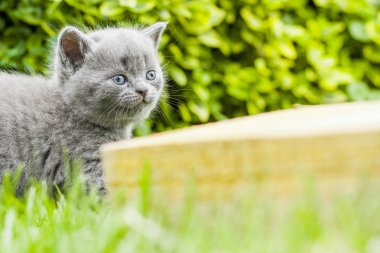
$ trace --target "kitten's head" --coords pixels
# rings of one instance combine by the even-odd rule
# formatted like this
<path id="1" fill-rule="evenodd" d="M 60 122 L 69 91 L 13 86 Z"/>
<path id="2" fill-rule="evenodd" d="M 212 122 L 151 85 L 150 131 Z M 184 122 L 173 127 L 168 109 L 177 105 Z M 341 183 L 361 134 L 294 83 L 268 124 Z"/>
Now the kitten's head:
<path id="1" fill-rule="evenodd" d="M 159 22 L 143 30 L 120 28 L 109 28 L 96 31 L 86 34 L 74 27 L 67 27 L 62 30 L 59 36 L 56 50 L 55 69 L 55 74 L 62 87 L 64 99 L 71 107 L 77 113 L 94 123 L 107 127 L 119 127 L 145 119 L 156 106 L 162 91 L 164 83 L 164 76 L 158 59 L 157 48 L 162 33 L 167 23 Z"/>

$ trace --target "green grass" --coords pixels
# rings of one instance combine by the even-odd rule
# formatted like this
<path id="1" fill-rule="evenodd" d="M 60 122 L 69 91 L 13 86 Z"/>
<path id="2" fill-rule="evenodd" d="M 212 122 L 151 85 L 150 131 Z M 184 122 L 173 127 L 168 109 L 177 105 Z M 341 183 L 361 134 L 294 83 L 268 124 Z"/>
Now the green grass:
<path id="1" fill-rule="evenodd" d="M 355 194 L 337 198 L 330 205 L 321 205 L 322 201 L 314 191 L 295 202 L 280 204 L 263 196 L 252 194 L 233 203 L 200 203 L 194 198 L 189 198 L 183 205 L 174 207 L 169 203 L 151 204 L 151 196 L 146 189 L 141 191 L 146 195 L 137 200 L 126 201 L 119 199 L 102 199 L 93 192 L 86 195 L 79 181 L 64 195 L 59 194 L 55 199 L 49 196 L 45 184 L 35 183 L 21 199 L 14 196 L 14 183 L 10 177 L 5 177 L 4 182 L 0 188 L 0 252 L 124 252 L 285 252 L 346 252 L 380 252 L 380 202 L 377 193 L 379 189 L 358 188 Z M 142 182 L 141 187 L 149 187 Z"/>

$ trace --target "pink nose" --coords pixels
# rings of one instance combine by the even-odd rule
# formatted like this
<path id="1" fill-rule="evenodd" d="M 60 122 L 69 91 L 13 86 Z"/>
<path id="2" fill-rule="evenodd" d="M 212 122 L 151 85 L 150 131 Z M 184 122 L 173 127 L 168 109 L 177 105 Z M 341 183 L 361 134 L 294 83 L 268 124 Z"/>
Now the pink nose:
<path id="1" fill-rule="evenodd" d="M 139 88 L 139 89 L 134 90 L 144 98 L 146 97 L 148 90 L 143 88 Z"/>

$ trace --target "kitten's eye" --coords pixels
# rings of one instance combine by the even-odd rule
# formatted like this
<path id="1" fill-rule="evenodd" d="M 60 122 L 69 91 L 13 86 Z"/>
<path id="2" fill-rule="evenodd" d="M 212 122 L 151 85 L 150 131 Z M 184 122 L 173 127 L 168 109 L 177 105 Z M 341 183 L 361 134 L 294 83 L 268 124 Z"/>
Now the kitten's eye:
<path id="1" fill-rule="evenodd" d="M 115 75 L 117 76 L 112 77 L 112 81 L 116 84 L 118 85 L 122 85 L 126 82 L 126 78 L 124 76 L 120 75 Z"/>
<path id="2" fill-rule="evenodd" d="M 146 79 L 149 80 L 154 80 L 156 77 L 156 72 L 153 70 L 151 70 L 147 72 L 146 75 Z"/>

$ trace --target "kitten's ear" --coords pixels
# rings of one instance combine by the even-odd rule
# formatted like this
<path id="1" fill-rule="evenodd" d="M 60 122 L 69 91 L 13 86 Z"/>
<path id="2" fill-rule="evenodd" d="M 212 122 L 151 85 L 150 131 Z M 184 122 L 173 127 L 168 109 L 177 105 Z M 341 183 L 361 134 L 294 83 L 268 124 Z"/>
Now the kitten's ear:
<path id="1" fill-rule="evenodd" d="M 153 40 L 153 45 L 154 43 L 155 48 L 157 48 L 162 34 L 166 27 L 168 23 L 169 22 L 158 22 L 142 30 L 142 32 Z"/>
<path id="2" fill-rule="evenodd" d="M 80 67 L 83 63 L 85 58 L 86 53 L 90 52 L 90 40 L 86 38 L 84 34 L 75 27 L 70 26 L 63 29 L 60 34 L 58 40 L 58 51 L 62 61 L 62 64 L 69 65 L 75 70 Z"/>

